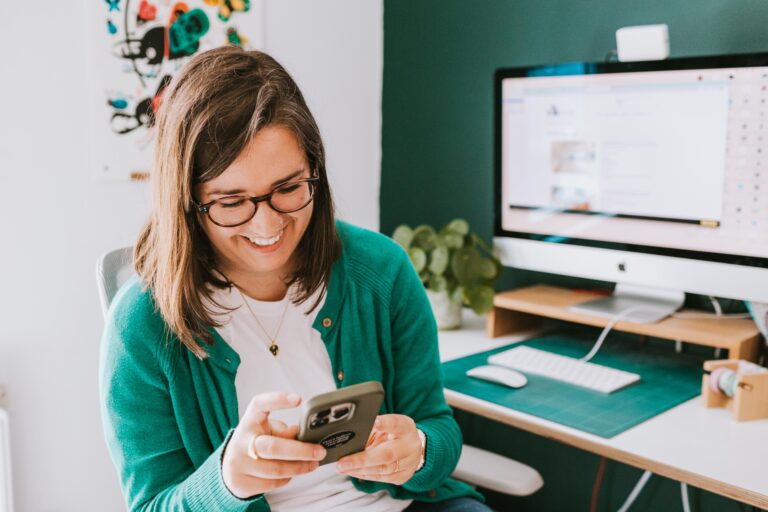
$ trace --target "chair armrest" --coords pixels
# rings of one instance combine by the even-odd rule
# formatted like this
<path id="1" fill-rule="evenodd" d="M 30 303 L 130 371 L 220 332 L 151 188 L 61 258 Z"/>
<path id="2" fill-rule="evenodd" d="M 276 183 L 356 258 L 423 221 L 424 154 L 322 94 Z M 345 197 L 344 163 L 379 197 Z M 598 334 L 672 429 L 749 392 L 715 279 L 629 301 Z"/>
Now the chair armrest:
<path id="1" fill-rule="evenodd" d="M 540 474 L 533 468 L 519 462 L 497 454 L 464 444 L 458 465 L 452 476 L 469 484 L 513 496 L 526 496 L 535 492 L 543 486 L 543 480 Z"/>

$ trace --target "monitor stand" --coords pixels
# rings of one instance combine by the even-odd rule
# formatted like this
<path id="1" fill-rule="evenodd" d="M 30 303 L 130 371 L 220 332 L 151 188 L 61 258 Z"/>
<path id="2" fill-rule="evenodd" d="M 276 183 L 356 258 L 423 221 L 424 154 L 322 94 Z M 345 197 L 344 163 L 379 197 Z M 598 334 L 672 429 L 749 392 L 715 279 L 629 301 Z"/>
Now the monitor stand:
<path id="1" fill-rule="evenodd" d="M 681 291 L 662 290 L 617 282 L 613 295 L 611 296 L 569 306 L 569 310 L 581 313 L 604 317 L 615 317 L 621 314 L 621 320 L 639 323 L 655 323 L 672 314 L 683 305 L 685 294 Z"/>

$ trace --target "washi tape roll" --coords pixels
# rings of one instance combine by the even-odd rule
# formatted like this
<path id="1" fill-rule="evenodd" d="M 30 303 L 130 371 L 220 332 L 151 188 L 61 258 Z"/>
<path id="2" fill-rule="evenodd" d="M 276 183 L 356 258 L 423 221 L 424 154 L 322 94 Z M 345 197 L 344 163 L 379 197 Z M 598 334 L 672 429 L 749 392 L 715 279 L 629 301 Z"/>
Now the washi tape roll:
<path id="1" fill-rule="evenodd" d="M 709 378 L 709 388 L 713 391 L 718 393 L 721 392 L 718 384 L 720 376 L 727 368 L 723 367 L 718 367 L 711 372 Z"/>
<path id="2" fill-rule="evenodd" d="M 726 396 L 731 397 L 735 395 L 736 388 L 738 384 L 738 376 L 736 372 L 729 369 L 725 369 L 725 371 L 720 374 L 718 380 L 718 386 Z"/>

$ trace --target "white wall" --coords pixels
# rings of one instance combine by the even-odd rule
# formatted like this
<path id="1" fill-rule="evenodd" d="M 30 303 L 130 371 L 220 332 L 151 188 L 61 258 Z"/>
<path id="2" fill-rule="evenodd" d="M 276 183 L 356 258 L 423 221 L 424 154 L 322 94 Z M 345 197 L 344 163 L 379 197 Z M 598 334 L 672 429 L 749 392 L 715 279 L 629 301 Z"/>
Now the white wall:
<path id="1" fill-rule="evenodd" d="M 132 243 L 148 211 L 147 184 L 134 183 L 103 184 L 92 181 L 89 168 L 87 23 L 86 2 L 43 1 L 35 4 L 35 15 L 27 9 L 6 9 L 0 20 L 0 97 L 4 100 L 0 129 L 0 269 L 2 273 L 0 301 L 0 383 L 8 387 L 8 409 L 11 417 L 15 504 L 17 512 L 106 511 L 122 510 L 122 497 L 102 437 L 97 396 L 98 343 L 102 326 L 95 286 L 95 262 L 98 255 L 111 248 Z M 326 142 L 329 170 L 341 217 L 373 229 L 378 229 L 382 51 L 382 0 L 266 0 L 266 46 L 295 76 L 318 120 Z"/>

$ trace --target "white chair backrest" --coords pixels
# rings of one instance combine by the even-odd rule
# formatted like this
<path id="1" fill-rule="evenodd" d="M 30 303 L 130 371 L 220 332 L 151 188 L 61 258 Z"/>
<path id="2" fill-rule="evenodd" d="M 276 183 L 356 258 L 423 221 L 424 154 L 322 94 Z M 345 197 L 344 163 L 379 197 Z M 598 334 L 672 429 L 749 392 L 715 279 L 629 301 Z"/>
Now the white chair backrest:
<path id="1" fill-rule="evenodd" d="M 0 512 L 13 512 L 12 488 L 11 471 L 10 446 L 10 436 L 8 416 L 5 410 L 0 407 Z"/>
<path id="2" fill-rule="evenodd" d="M 97 283 L 102 310 L 105 319 L 110 303 L 121 286 L 135 273 L 133 269 L 133 247 L 124 247 L 108 252 L 100 257 L 97 262 Z"/>

